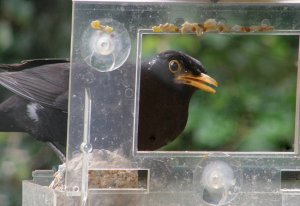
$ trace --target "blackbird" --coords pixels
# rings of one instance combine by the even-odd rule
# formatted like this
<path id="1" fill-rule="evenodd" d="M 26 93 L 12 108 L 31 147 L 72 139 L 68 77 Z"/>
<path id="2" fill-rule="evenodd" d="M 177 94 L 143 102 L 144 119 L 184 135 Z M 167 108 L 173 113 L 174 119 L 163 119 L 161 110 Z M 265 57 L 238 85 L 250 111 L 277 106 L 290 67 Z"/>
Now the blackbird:
<path id="1" fill-rule="evenodd" d="M 138 150 L 149 151 L 158 149 L 167 144 L 178 136 L 185 128 L 188 116 L 188 108 L 191 97 L 196 90 L 200 89 L 207 92 L 215 93 L 214 89 L 208 85 L 218 86 L 217 81 L 207 75 L 205 70 L 201 62 L 182 52 L 170 50 L 159 54 L 153 59 L 148 62 L 142 63 L 141 70 L 140 93 L 138 132 Z"/>
<path id="2" fill-rule="evenodd" d="M 68 90 L 69 70 L 70 64 L 68 60 L 64 59 L 39 59 L 23 61 L 19 64 L 14 64 L 0 65 L 0 69 L 4 71 L 0 73 L 0 84 L 12 92 L 12 95 L 0 104 L 0 131 L 11 132 L 26 132 L 38 140 L 49 143 L 61 159 L 64 159 L 66 145 L 67 123 Z M 141 68 L 140 95 L 138 130 L 138 150 L 155 150 L 160 148 L 179 135 L 184 128 L 187 121 L 189 100 L 196 89 L 200 89 L 214 94 L 215 90 L 206 84 L 217 86 L 217 82 L 212 78 L 207 75 L 201 63 L 197 60 L 179 51 L 166 51 L 159 54 L 149 61 L 142 63 Z"/>
<path id="3" fill-rule="evenodd" d="M 65 159 L 65 154 L 67 130 L 68 85 L 69 77 L 69 61 L 66 59 L 39 59 L 35 60 L 28 60 L 24 61 L 20 64 L 12 64 L 0 65 L 0 69 L 4 72 L 0 72 L 0 84 L 12 92 L 12 95 L 0 104 L 0 131 L 5 132 L 26 132 L 38 140 L 48 143 L 62 161 Z"/>

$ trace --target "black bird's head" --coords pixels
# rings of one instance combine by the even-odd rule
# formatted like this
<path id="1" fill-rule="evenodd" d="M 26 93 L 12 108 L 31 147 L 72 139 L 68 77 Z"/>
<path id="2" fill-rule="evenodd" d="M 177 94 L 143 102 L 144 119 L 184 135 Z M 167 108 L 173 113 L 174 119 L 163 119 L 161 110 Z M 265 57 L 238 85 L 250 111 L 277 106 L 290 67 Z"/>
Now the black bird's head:
<path id="1" fill-rule="evenodd" d="M 198 89 L 206 91 L 206 92 L 215 93 L 215 89 L 208 85 L 217 86 L 217 81 L 208 76 L 201 62 L 186 54 L 178 51 L 166 51 L 159 54 L 151 60 L 142 64 L 141 72 L 140 91 L 139 117 L 138 132 L 138 150 L 156 150 L 167 144 L 178 136 L 184 130 L 188 116 L 188 110 L 190 99 L 193 93 Z"/>
<path id="2" fill-rule="evenodd" d="M 187 88 L 187 87 L 191 90 L 199 89 L 211 93 L 215 93 L 215 89 L 208 85 L 211 85 L 217 87 L 218 85 L 217 81 L 207 75 L 205 70 L 201 62 L 186 54 L 182 52 L 178 51 L 169 50 L 158 54 L 153 60 L 148 62 L 147 71 L 151 72 L 157 76 L 163 82 L 173 89 L 181 90 Z"/>

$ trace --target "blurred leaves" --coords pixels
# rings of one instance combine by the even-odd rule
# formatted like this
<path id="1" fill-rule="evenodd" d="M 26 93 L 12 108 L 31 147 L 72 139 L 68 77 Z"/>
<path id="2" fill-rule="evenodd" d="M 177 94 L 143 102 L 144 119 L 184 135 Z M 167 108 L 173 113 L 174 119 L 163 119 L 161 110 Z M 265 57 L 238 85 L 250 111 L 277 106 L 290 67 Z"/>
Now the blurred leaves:
<path id="1" fill-rule="evenodd" d="M 1 51 L 0 60 L 1 63 L 10 63 L 14 61 L 18 62 L 25 59 L 52 57 L 69 57 L 70 49 L 71 19 L 71 1 L 63 0 L 57 0 L 49 1 L 45 0 L 41 1 L 35 0 L 30 1 L 26 0 L 0 0 L 0 53 Z"/>
<path id="2" fill-rule="evenodd" d="M 13 41 L 12 34 L 12 30 L 10 26 L 7 22 L 3 21 L 1 22 L 0 23 L 0 51 L 4 51 L 6 49 L 10 47 Z"/>

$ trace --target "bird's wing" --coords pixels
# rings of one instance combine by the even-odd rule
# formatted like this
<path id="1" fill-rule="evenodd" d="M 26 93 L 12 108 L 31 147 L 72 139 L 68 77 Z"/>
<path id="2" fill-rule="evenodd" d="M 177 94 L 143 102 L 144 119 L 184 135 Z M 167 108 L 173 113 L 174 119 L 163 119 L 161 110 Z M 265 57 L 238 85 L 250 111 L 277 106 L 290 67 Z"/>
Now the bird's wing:
<path id="1" fill-rule="evenodd" d="M 34 101 L 56 108 L 67 111 L 67 99 L 62 101 L 62 98 L 67 98 L 68 89 L 69 71 L 69 63 L 54 63 L 52 64 L 47 64 L 28 69 L 23 70 L 18 72 L 4 72 L 0 73 L 0 84 L 8 89 L 13 92 L 29 100 Z"/>
<path id="2" fill-rule="evenodd" d="M 20 63 L 12 64 L 0 64 L 0 70 L 5 71 L 11 72 L 16 71 L 20 71 L 22 70 L 31 68 L 48 64 L 64 63 L 69 62 L 69 59 L 59 58 L 50 58 L 46 59 L 41 59 L 25 60 Z"/>

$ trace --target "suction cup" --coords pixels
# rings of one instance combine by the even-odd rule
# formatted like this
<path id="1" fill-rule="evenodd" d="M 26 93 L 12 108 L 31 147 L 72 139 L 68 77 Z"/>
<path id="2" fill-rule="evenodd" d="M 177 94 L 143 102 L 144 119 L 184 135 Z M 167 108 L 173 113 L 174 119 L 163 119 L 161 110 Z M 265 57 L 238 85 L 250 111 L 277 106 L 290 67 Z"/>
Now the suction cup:
<path id="1" fill-rule="evenodd" d="M 224 205 L 229 203 L 233 201 L 239 193 L 241 188 L 242 181 L 242 177 L 240 169 L 237 165 L 233 165 L 223 161 L 217 160 L 211 161 L 204 162 L 201 166 L 196 169 L 194 182 L 195 184 L 195 188 L 201 199 L 204 202 L 208 205 Z"/>
<path id="2" fill-rule="evenodd" d="M 81 54 L 86 63 L 96 70 L 103 72 L 107 72 L 112 71 L 120 67 L 127 59 L 129 55 L 131 47 L 130 37 L 124 25 L 117 21 L 110 19 L 105 18 L 92 21 L 85 31 L 82 38 L 81 47 Z"/>

